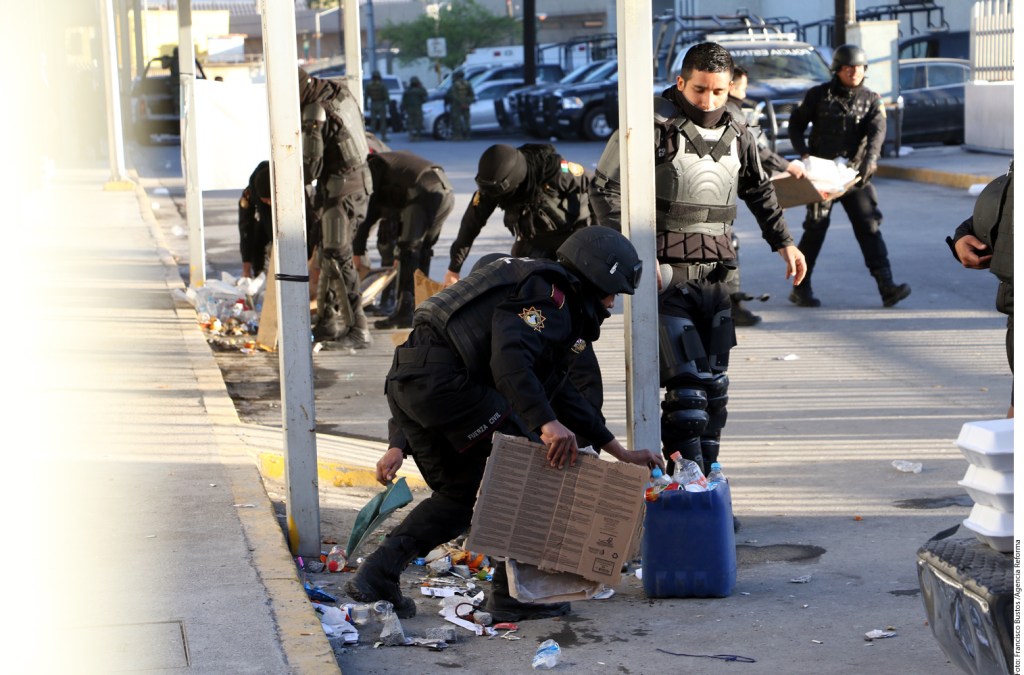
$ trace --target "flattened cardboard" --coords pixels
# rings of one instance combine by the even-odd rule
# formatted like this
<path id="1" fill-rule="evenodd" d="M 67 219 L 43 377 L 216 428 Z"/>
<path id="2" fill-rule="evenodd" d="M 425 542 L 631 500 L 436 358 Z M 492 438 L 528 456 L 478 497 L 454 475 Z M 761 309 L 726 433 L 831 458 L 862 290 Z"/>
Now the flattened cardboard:
<path id="1" fill-rule="evenodd" d="M 796 206 L 818 203 L 826 199 L 808 177 L 797 178 L 785 172 L 775 175 L 772 179 L 780 207 L 784 209 Z M 839 190 L 828 194 L 827 199 L 835 199 L 842 196 L 850 187 L 856 183 L 856 177 Z"/>
<path id="2" fill-rule="evenodd" d="M 535 566 L 543 571 L 572 573 L 593 581 L 614 585 L 620 580 L 622 567 L 637 546 L 644 513 L 643 489 L 649 477 L 646 468 L 579 455 L 576 466 L 558 470 L 547 465 L 545 447 L 522 438 L 495 434 L 492 452 L 486 466 L 466 548 L 479 553 L 508 558 Z"/>

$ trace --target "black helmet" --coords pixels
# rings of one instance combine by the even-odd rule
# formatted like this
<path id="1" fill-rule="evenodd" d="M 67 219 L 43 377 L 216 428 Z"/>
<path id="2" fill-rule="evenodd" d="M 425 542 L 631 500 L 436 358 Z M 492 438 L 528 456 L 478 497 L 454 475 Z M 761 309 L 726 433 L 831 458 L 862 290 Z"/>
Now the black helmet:
<path id="1" fill-rule="evenodd" d="M 481 193 L 491 197 L 500 197 L 512 193 L 526 177 L 527 171 L 527 165 L 525 157 L 516 149 L 508 145 L 497 144 L 489 147 L 482 155 L 479 161 L 478 172 L 475 179 Z"/>
<path id="2" fill-rule="evenodd" d="M 576 231 L 557 249 L 557 260 L 576 275 L 598 289 L 604 296 L 622 293 L 632 295 L 639 284 L 642 270 L 642 263 L 632 243 L 624 236 L 615 230 L 601 226 L 587 226 Z"/>
<path id="3" fill-rule="evenodd" d="M 479 259 L 472 267 L 471 272 L 475 272 L 480 269 L 493 262 L 510 257 L 508 253 L 499 253 L 495 252 L 486 254 Z"/>
<path id="4" fill-rule="evenodd" d="M 842 66 L 863 66 L 867 67 L 868 63 L 866 52 L 858 46 L 853 44 L 844 44 L 835 49 L 833 56 L 831 67 L 832 72 L 838 72 Z"/>
<path id="5" fill-rule="evenodd" d="M 381 74 L 379 70 L 375 70 L 372 72 L 371 79 L 377 80 L 381 79 Z"/>

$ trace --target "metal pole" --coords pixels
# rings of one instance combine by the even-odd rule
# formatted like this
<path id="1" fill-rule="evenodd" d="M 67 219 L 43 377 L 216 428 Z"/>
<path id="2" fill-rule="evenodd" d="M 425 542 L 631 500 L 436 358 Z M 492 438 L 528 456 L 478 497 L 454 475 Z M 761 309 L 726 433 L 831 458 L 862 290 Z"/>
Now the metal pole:
<path id="1" fill-rule="evenodd" d="M 297 56 L 294 4 L 261 0 L 264 55 L 270 116 L 272 207 L 276 279 L 278 298 L 279 349 L 286 492 L 286 511 L 289 545 L 294 556 L 318 556 L 320 552 L 320 519 L 317 469 L 316 432 L 305 234 L 305 218 L 297 70 Z"/>
<path id="2" fill-rule="evenodd" d="M 526 85 L 532 85 L 536 83 L 537 43 L 537 31 L 536 0 L 523 0 L 523 32 L 524 80 Z"/>
<path id="3" fill-rule="evenodd" d="M 346 83 L 351 93 L 359 103 L 361 107 L 364 106 L 361 45 L 359 6 L 358 0 L 346 0 L 343 4 L 344 45 L 346 71 Z"/>
<path id="4" fill-rule="evenodd" d="M 144 51 L 145 42 L 143 34 L 142 11 L 142 0 L 133 0 L 133 12 L 135 41 L 136 75 L 141 76 L 144 71 L 147 60 Z"/>
<path id="5" fill-rule="evenodd" d="M 321 58 L 321 36 L 320 23 L 321 13 L 317 12 L 315 15 L 315 26 L 316 48 L 316 56 L 318 62 Z"/>
<path id="6" fill-rule="evenodd" d="M 110 182 L 120 182 L 128 180 L 125 159 L 121 102 L 119 92 L 120 88 L 117 66 L 117 50 L 114 38 L 114 14 L 113 3 L 117 0 L 100 0 L 100 12 L 101 16 L 105 91 L 107 99 L 107 109 L 108 151 L 111 175 Z"/>
<path id="7" fill-rule="evenodd" d="M 627 429 L 629 448 L 660 450 L 660 403 L 655 238 L 654 135 L 653 99 L 650 87 L 653 43 L 651 27 L 652 0 L 631 0 L 617 5 L 620 120 L 620 139 L 622 231 L 634 244 L 643 262 L 644 272 L 636 295 L 625 297 Z"/>
<path id="8" fill-rule="evenodd" d="M 197 288 L 203 286 L 206 280 L 206 257 L 202 198 L 198 168 L 198 156 L 195 109 L 195 55 L 191 19 L 191 0 L 180 0 L 178 4 L 179 37 L 178 52 L 181 108 L 180 112 L 181 126 L 181 162 L 185 184 L 186 220 L 188 225 L 189 241 L 190 286 Z"/>
<path id="9" fill-rule="evenodd" d="M 369 64 L 371 72 L 378 70 L 376 48 L 375 24 L 373 0 L 365 0 L 366 11 L 367 41 L 369 56 Z"/>

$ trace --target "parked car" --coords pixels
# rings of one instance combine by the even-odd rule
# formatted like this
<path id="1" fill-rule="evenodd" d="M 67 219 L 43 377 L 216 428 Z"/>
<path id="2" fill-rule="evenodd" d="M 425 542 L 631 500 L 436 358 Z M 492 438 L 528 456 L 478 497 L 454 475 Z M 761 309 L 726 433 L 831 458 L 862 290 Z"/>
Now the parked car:
<path id="1" fill-rule="evenodd" d="M 574 70 L 557 82 L 539 83 L 513 91 L 506 98 L 505 107 L 510 113 L 511 126 L 516 126 L 533 135 L 547 137 L 548 124 L 545 119 L 542 104 L 545 96 L 556 89 L 591 81 L 604 79 L 618 67 L 615 59 L 604 59 L 590 62 Z"/>
<path id="2" fill-rule="evenodd" d="M 953 144 L 963 143 L 965 122 L 964 114 L 965 84 L 970 78 L 970 62 L 962 59 L 922 58 L 899 60 L 899 77 L 900 95 L 903 99 L 900 144 L 940 143 Z"/>
<path id="3" fill-rule="evenodd" d="M 484 66 L 482 70 L 475 67 L 468 67 L 464 72 L 466 78 L 475 90 L 487 82 L 495 80 L 524 79 L 524 65 L 520 64 L 510 65 Z M 560 64 L 536 64 L 536 82 L 553 82 L 558 80 L 565 74 Z M 432 90 L 428 100 L 443 99 L 451 84 L 451 80 L 447 77 L 437 89 Z"/>
<path id="4" fill-rule="evenodd" d="M 157 134 L 180 136 L 180 87 L 178 57 L 178 51 L 175 46 L 172 55 L 164 55 L 151 59 L 142 74 L 133 83 L 130 95 L 131 101 L 131 126 L 133 135 L 140 143 L 149 144 L 153 142 L 152 135 Z M 201 65 L 196 61 L 196 79 L 205 79 L 206 77 Z"/>
<path id="5" fill-rule="evenodd" d="M 476 100 L 470 107 L 470 124 L 472 132 L 490 132 L 499 131 L 503 129 L 497 110 L 497 106 L 508 92 L 523 85 L 523 79 L 489 80 L 475 90 Z M 433 100 L 423 104 L 424 129 L 429 130 L 437 140 L 448 140 L 452 136 L 450 117 L 443 100 Z"/>
<path id="6" fill-rule="evenodd" d="M 970 50 L 970 31 L 943 31 L 911 36 L 900 41 L 899 46 L 898 58 L 902 60 L 914 58 L 943 58 L 968 59 Z"/>
<path id="7" fill-rule="evenodd" d="M 399 77 L 389 74 L 382 74 L 382 78 L 389 91 L 390 99 L 388 117 L 388 125 L 391 130 L 397 132 L 404 130 L 404 117 L 401 111 L 401 101 L 404 90 L 404 85 Z M 344 80 L 346 71 L 343 65 L 331 66 L 312 71 L 308 74 L 323 79 Z M 369 100 L 365 100 L 363 105 L 365 124 L 370 127 Z M 364 91 L 371 78 L 369 74 L 364 73 L 363 83 Z"/>

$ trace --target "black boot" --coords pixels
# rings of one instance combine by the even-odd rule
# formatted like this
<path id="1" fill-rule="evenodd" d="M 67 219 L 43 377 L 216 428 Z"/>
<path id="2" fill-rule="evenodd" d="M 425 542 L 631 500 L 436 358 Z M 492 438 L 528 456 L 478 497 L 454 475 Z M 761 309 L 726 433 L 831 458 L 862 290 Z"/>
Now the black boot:
<path id="1" fill-rule="evenodd" d="M 895 284 L 892 275 L 891 268 L 883 268 L 883 269 L 872 271 L 872 275 L 876 280 L 883 303 L 883 307 L 892 307 L 902 300 L 908 297 L 911 293 L 911 287 L 907 284 Z"/>
<path id="2" fill-rule="evenodd" d="M 409 292 L 402 292 L 399 297 L 398 302 L 393 313 L 385 319 L 377 320 L 374 324 L 375 328 L 382 329 L 411 328 L 413 319 L 414 307 L 414 303 L 413 294 Z"/>
<path id="3" fill-rule="evenodd" d="M 401 619 L 413 618 L 416 612 L 416 606 L 413 599 L 402 596 L 399 585 L 400 574 L 417 555 L 417 545 L 413 538 L 407 536 L 387 537 L 379 548 L 364 560 L 356 574 L 345 586 L 346 593 L 355 600 L 362 603 L 368 603 L 383 600 L 392 603 L 396 615 Z"/>
<path id="4" fill-rule="evenodd" d="M 373 341 L 369 331 L 367 317 L 361 312 L 355 316 L 355 324 L 342 336 L 333 340 L 325 341 L 322 343 L 324 348 L 329 350 L 344 349 L 365 349 L 372 346 Z"/>
<path id="5" fill-rule="evenodd" d="M 396 305 L 396 281 L 393 279 L 385 288 L 382 292 L 380 300 L 377 304 L 366 308 L 367 313 L 376 316 L 387 317 L 394 313 Z"/>
<path id="6" fill-rule="evenodd" d="M 755 326 L 762 321 L 761 317 L 755 314 L 748 309 L 738 300 L 733 300 L 732 303 L 731 315 L 733 322 L 736 326 L 745 327 Z"/>
<path id="7" fill-rule="evenodd" d="M 789 301 L 801 307 L 820 307 L 821 301 L 814 296 L 809 279 L 805 279 L 800 285 L 794 287 L 789 296 Z"/>
<path id="8" fill-rule="evenodd" d="M 485 610 L 492 615 L 493 621 L 497 623 L 549 618 L 568 614 L 571 609 L 570 603 L 566 602 L 545 604 L 541 603 L 524 603 L 515 599 L 510 595 L 507 571 L 505 562 L 500 562 L 495 566 L 492 578 L 492 591 L 488 596 L 484 606 Z"/>

